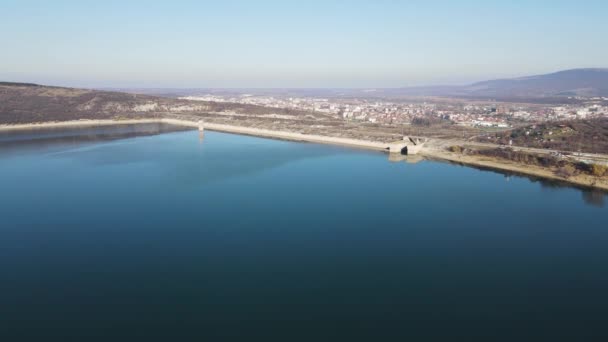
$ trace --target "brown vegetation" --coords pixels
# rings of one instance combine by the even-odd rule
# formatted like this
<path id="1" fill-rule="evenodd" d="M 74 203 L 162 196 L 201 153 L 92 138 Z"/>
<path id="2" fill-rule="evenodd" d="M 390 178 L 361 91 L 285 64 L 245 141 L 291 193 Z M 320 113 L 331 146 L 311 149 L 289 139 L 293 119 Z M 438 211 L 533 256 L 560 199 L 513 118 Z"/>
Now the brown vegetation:
<path id="1" fill-rule="evenodd" d="M 592 175 L 600 177 L 606 175 L 607 167 L 603 165 L 593 164 L 591 167 L 591 173 Z"/>
<path id="2" fill-rule="evenodd" d="M 581 162 L 575 162 L 549 155 L 529 153 L 528 152 L 516 151 L 510 148 L 498 148 L 474 150 L 455 145 L 448 147 L 448 151 L 455 153 L 469 154 L 474 154 L 513 161 L 525 165 L 529 165 L 546 168 L 553 169 L 556 175 L 564 178 L 568 178 L 578 174 L 584 174 L 599 177 L 608 176 L 607 167 L 603 165 L 595 164 L 589 164 Z"/>
<path id="3" fill-rule="evenodd" d="M 556 175 L 566 179 L 571 177 L 575 175 L 577 170 L 576 169 L 573 165 L 571 165 L 567 164 L 558 168 L 555 172 Z"/>
<path id="4" fill-rule="evenodd" d="M 31 84 L 9 83 L 0 83 L 0 124 L 18 124 L 40 122 L 77 120 L 81 119 L 154 118 L 160 117 L 167 113 L 209 113 L 220 112 L 241 113 L 254 115 L 277 114 L 298 117 L 310 116 L 316 118 L 323 118 L 325 114 L 288 109 L 271 108 L 260 106 L 244 104 L 191 101 L 145 95 L 83 89 L 41 86 Z"/>
<path id="5" fill-rule="evenodd" d="M 462 147 L 457 145 L 453 145 L 453 146 L 448 147 L 448 151 L 455 153 L 462 153 L 463 149 Z"/>

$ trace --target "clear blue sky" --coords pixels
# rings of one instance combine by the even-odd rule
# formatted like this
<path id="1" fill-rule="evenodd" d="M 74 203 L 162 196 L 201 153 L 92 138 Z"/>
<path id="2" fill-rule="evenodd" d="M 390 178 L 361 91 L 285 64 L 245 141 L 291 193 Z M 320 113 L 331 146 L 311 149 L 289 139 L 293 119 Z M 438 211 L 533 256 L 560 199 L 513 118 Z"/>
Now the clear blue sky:
<path id="1" fill-rule="evenodd" d="M 262 1 L 126 1 L 60 1 L 0 0 L 0 79 L 86 87 L 391 87 L 413 85 L 463 83 L 491 78 L 518 76 L 582 67 L 608 67 L 608 1 L 513 0 L 509 1 L 331 1 Z"/>

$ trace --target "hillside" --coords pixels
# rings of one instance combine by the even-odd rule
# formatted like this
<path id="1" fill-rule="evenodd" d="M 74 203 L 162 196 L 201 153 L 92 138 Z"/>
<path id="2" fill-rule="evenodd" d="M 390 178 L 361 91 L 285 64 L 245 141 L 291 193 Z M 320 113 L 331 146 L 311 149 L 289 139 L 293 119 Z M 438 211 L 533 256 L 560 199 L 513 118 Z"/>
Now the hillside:
<path id="1" fill-rule="evenodd" d="M 245 113 L 251 115 L 278 114 L 297 117 L 309 114 L 305 112 L 243 104 L 190 101 L 155 96 L 106 91 L 45 86 L 33 84 L 5 82 L 0 82 L 0 124 L 10 124 L 87 119 L 146 118 L 158 117 L 166 113 L 182 114 L 207 113 Z"/>
<path id="2" fill-rule="evenodd" d="M 589 97 L 598 96 L 608 96 L 608 69 L 572 69 L 544 75 L 539 75 L 521 78 L 493 80 L 476 83 L 464 88 L 466 92 L 474 96 L 513 96 L 517 97 L 534 96 L 542 97 L 549 96 L 585 96 Z"/>
<path id="3" fill-rule="evenodd" d="M 519 100 L 523 99 L 530 101 L 541 99 L 560 102 L 559 98 L 563 99 L 574 96 L 594 97 L 599 96 L 608 96 L 608 69 L 592 68 L 588 69 L 578 69 L 566 70 L 548 74 L 517 78 L 507 79 L 488 80 L 467 85 L 411 87 L 379 90 L 376 95 L 395 96 L 447 96 L 458 97 L 491 98 L 506 100 Z"/>

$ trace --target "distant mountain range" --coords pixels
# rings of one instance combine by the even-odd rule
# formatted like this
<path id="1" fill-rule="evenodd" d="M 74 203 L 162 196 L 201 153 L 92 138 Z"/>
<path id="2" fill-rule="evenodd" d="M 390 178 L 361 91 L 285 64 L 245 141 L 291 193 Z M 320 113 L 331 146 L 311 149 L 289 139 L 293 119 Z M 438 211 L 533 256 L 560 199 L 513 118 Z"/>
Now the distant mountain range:
<path id="1" fill-rule="evenodd" d="M 286 88 L 252 89 L 248 88 L 236 89 L 190 88 L 150 88 L 128 89 L 102 89 L 134 94 L 143 94 L 174 98 L 182 96 L 206 94 L 229 95 L 249 94 L 256 95 L 320 97 L 388 98 L 393 99 L 430 96 L 482 99 L 490 99 L 498 101 L 505 101 L 539 103 L 568 103 L 576 100 L 568 98 L 580 96 L 585 97 L 608 97 L 608 68 L 587 68 L 566 70 L 548 74 L 516 78 L 491 80 L 479 82 L 467 85 L 455 85 L 367 89 L 323 88 Z M 3 86 L 36 86 L 32 84 L 0 82 Z M 0 101 L 0 110 L 3 105 Z"/>
<path id="2" fill-rule="evenodd" d="M 567 97 L 581 96 L 585 97 L 608 96 L 608 69 L 595 68 L 566 70 L 548 74 L 508 79 L 489 80 L 466 85 L 448 85 L 413 87 L 364 89 L 329 88 L 325 89 L 317 88 L 252 89 L 248 88 L 236 89 L 195 88 L 185 89 L 113 89 L 133 93 L 142 93 L 172 97 L 201 94 L 235 95 L 242 94 L 292 96 L 335 97 L 394 98 L 417 96 L 432 96 L 492 99 L 505 101 L 553 103 L 568 102 Z"/>
<path id="3" fill-rule="evenodd" d="M 608 96 L 608 69 L 594 68 L 586 69 L 571 69 L 548 74 L 508 79 L 489 80 L 461 86 L 442 86 L 410 87 L 380 91 L 389 94 L 408 96 L 445 96 L 491 98 L 527 98 L 550 97 L 579 96 L 589 97 L 600 96 Z"/>

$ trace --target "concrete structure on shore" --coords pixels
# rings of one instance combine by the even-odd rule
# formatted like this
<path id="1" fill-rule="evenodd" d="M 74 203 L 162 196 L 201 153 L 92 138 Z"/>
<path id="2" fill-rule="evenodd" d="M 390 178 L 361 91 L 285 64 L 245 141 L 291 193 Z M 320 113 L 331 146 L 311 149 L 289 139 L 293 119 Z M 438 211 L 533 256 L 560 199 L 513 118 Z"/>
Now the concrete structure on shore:
<path id="1" fill-rule="evenodd" d="M 390 153 L 400 154 L 405 155 L 414 155 L 419 153 L 422 149 L 426 140 L 423 141 L 419 138 L 415 138 L 404 136 L 402 141 L 393 142 L 388 145 L 388 149 Z"/>

